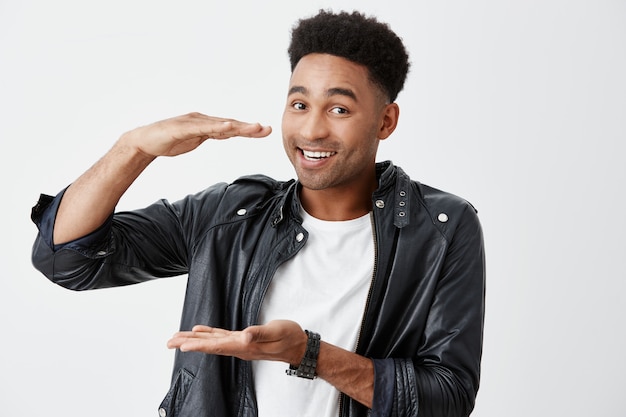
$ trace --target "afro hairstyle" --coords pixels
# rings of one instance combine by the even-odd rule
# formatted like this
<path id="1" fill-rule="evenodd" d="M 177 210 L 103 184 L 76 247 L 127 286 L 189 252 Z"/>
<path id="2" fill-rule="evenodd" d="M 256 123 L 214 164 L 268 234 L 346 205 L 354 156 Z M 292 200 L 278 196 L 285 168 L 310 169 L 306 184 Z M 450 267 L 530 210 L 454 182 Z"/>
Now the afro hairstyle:
<path id="1" fill-rule="evenodd" d="M 395 101 L 404 84 L 410 66 L 408 54 L 401 39 L 393 32 L 387 24 L 380 22 L 375 17 L 368 17 L 356 11 L 334 13 L 330 11 L 320 10 L 318 14 L 308 18 L 300 19 L 292 29 L 291 40 L 288 51 L 292 72 L 302 57 L 312 53 L 324 53 L 344 58 L 366 67 L 369 71 L 371 80 L 383 90 L 388 95 L 390 102 Z"/>

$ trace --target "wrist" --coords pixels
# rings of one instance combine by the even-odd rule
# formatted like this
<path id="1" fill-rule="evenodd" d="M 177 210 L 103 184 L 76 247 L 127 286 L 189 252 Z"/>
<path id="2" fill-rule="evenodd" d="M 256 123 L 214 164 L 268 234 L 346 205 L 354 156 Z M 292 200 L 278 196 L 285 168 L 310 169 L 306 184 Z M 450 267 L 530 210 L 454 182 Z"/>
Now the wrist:
<path id="1" fill-rule="evenodd" d="M 299 364 L 297 365 L 290 364 L 289 369 L 286 370 L 287 375 L 300 377 L 308 379 L 315 379 L 317 375 L 316 371 L 317 367 L 317 363 L 320 347 L 320 342 L 321 338 L 319 334 L 311 331 L 305 330 L 305 334 L 307 335 L 307 340 L 305 352 Z"/>
<path id="2" fill-rule="evenodd" d="M 137 143 L 137 139 L 134 131 L 132 130 L 123 134 L 113 146 L 113 150 L 120 155 L 124 155 L 125 159 L 132 161 L 134 165 L 146 167 L 156 158 L 156 156 L 145 152 L 141 148 Z"/>

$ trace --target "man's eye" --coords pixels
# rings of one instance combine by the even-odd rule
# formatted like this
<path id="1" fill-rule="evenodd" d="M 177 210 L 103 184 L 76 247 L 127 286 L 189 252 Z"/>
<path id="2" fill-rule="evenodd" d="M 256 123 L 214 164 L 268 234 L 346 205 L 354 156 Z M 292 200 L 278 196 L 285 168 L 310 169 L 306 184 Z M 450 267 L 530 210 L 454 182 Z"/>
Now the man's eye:
<path id="1" fill-rule="evenodd" d="M 348 112 L 348 110 L 344 108 L 340 107 L 335 107 L 331 109 L 331 112 L 337 114 L 341 115 L 349 113 Z"/>
<path id="2" fill-rule="evenodd" d="M 306 108 L 305 104 L 304 104 L 300 102 L 297 102 L 293 104 L 292 107 L 297 110 L 305 110 Z"/>

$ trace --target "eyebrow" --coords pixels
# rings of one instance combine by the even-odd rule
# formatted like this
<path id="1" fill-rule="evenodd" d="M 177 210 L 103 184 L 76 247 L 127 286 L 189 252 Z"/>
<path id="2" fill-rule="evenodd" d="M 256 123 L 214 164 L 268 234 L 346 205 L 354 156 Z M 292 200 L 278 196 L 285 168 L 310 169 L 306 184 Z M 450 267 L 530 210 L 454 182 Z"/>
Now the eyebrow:
<path id="1" fill-rule="evenodd" d="M 355 101 L 358 101 L 356 95 L 352 90 L 348 89 L 335 87 L 336 88 L 331 88 L 327 90 L 325 94 L 327 97 L 331 97 L 335 95 L 339 95 L 346 96 L 351 98 Z M 294 86 L 289 89 L 288 95 L 294 94 L 296 93 L 300 93 L 304 95 L 308 95 L 309 91 L 305 87 L 301 86 Z"/>

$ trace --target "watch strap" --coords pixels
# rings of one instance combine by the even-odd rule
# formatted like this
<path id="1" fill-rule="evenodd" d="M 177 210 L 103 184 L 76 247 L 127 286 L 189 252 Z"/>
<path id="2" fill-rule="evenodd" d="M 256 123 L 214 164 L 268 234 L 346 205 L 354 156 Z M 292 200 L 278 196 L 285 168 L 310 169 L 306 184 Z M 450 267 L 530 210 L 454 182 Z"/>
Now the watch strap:
<path id="1" fill-rule="evenodd" d="M 307 337 L 307 344 L 305 353 L 298 367 L 291 365 L 289 367 L 286 371 L 287 375 L 300 377 L 308 379 L 314 379 L 318 376 L 316 375 L 317 359 L 319 354 L 321 338 L 319 334 L 311 331 L 305 330 Z"/>

